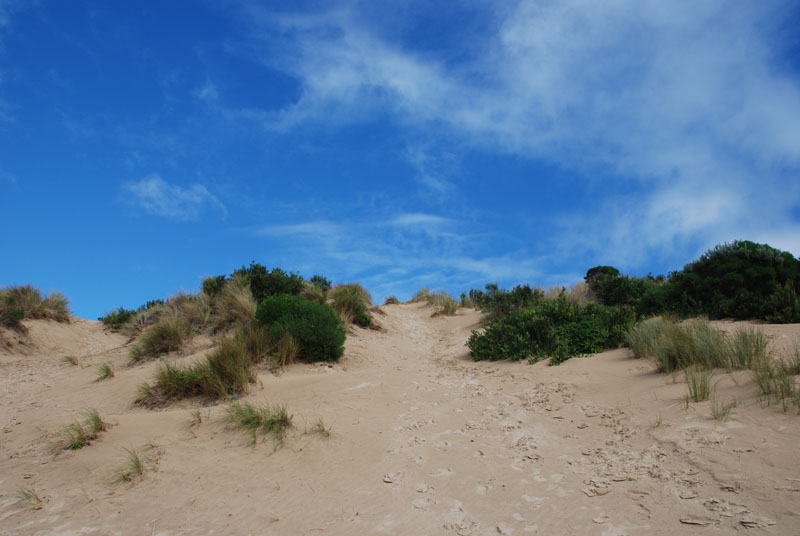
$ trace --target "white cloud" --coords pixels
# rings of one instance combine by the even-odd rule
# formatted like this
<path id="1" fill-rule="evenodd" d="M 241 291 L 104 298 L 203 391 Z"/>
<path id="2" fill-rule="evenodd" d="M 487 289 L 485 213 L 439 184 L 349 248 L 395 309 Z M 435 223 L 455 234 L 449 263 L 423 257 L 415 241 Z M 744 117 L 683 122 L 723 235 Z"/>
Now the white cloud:
<path id="1" fill-rule="evenodd" d="M 277 114 L 248 112 L 268 128 L 285 129 L 309 122 L 332 124 L 368 120 L 379 111 L 425 135 L 489 150 L 548 160 L 584 173 L 610 177 L 606 197 L 598 199 L 598 209 L 572 206 L 566 223 L 552 238 L 590 252 L 609 252 L 632 259 L 650 253 L 694 241 L 714 243 L 724 239 L 757 235 L 770 242 L 800 232 L 800 224 L 792 213 L 800 202 L 800 186 L 795 186 L 800 164 L 800 89 L 797 77 L 779 68 L 780 43 L 775 42 L 775 27 L 782 22 L 792 2 L 752 3 L 715 1 L 695 3 L 568 0 L 560 2 L 522 1 L 502 15 L 495 34 L 486 36 L 474 59 L 456 66 L 407 50 L 370 30 L 368 24 L 345 10 L 309 16 L 275 17 L 255 8 L 250 14 L 258 28 L 278 28 L 285 54 L 276 65 L 295 76 L 303 85 L 300 99 Z M 419 171 L 419 180 L 435 191 L 449 188 L 449 178 L 428 172 L 424 153 L 409 150 L 409 160 Z M 569 227 L 592 229 L 592 240 L 584 240 Z M 628 185 L 636 185 L 638 195 L 621 195 Z M 614 218 L 604 223 L 603 214 Z"/>
<path id="2" fill-rule="evenodd" d="M 202 185 L 196 184 L 185 187 L 169 184 L 159 176 L 152 174 L 136 182 L 123 183 L 122 189 L 126 196 L 127 202 L 142 209 L 149 214 L 174 220 L 197 220 L 202 212 L 207 206 L 216 209 L 224 219 L 227 215 L 226 207 Z"/>

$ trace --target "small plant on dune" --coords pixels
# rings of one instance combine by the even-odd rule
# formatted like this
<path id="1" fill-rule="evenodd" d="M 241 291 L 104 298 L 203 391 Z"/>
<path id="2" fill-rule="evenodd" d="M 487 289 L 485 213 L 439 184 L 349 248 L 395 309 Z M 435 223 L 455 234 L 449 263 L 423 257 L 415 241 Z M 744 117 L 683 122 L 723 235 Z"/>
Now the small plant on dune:
<path id="1" fill-rule="evenodd" d="M 696 402 L 700 402 L 708 399 L 711 392 L 711 377 L 712 373 L 709 369 L 696 365 L 692 365 L 684 370 L 685 376 L 690 398 Z"/>
<path id="2" fill-rule="evenodd" d="M 66 426 L 58 434 L 58 440 L 51 445 L 51 450 L 55 453 L 64 450 L 78 450 L 91 444 L 91 442 L 99 437 L 100 433 L 106 430 L 108 425 L 104 422 L 96 409 L 88 409 L 82 412 L 83 419 Z"/>
<path id="3" fill-rule="evenodd" d="M 714 419 L 721 422 L 726 421 L 729 417 L 733 408 L 737 406 L 737 401 L 734 399 L 727 403 L 723 403 L 717 398 L 716 394 L 712 394 L 711 399 L 711 412 Z"/>
<path id="4" fill-rule="evenodd" d="M 659 415 L 654 420 L 650 421 L 649 425 L 651 429 L 657 429 L 662 427 L 663 425 L 663 417 Z"/>
<path id="5" fill-rule="evenodd" d="M 236 402 L 229 404 L 226 408 L 227 420 L 237 427 L 252 434 L 254 443 L 259 433 L 273 435 L 277 440 L 282 440 L 287 430 L 293 426 L 292 417 L 287 413 L 286 406 L 282 405 L 257 407 L 248 402 Z"/>
<path id="6" fill-rule="evenodd" d="M 99 366 L 98 369 L 96 379 L 95 381 L 100 381 L 114 377 L 115 373 L 113 368 L 111 364 L 106 363 Z"/>
<path id="7" fill-rule="evenodd" d="M 23 488 L 18 491 L 16 495 L 16 500 L 19 502 L 27 502 L 33 510 L 41 510 L 43 507 L 43 501 L 36 491 L 31 488 Z"/>
<path id="8" fill-rule="evenodd" d="M 73 366 L 77 366 L 80 364 L 79 363 L 78 359 L 74 356 L 70 355 L 65 355 L 67 356 L 62 357 L 61 362 L 66 365 Z"/>
<path id="9" fill-rule="evenodd" d="M 432 316 L 441 316 L 439 315 L 451 316 L 456 315 L 459 306 L 453 297 L 444 291 L 428 294 L 427 302 L 435 308 Z"/>
<path id="10" fill-rule="evenodd" d="M 180 349 L 186 339 L 190 337 L 191 333 L 187 324 L 178 317 L 170 315 L 155 323 L 142 334 L 137 345 L 132 348 L 129 355 L 131 363 L 136 363 L 158 357 L 163 354 Z"/>
<path id="11" fill-rule="evenodd" d="M 752 365 L 760 362 L 767 358 L 770 352 L 770 344 L 765 334 L 760 330 L 756 328 L 744 327 L 739 327 L 734 333 L 730 345 L 730 364 L 733 369 L 749 369 Z"/>
<path id="12" fill-rule="evenodd" d="M 329 292 L 330 297 L 333 301 L 332 306 L 342 319 L 365 327 L 371 324 L 372 319 L 367 309 L 372 305 L 371 296 L 361 285 L 355 283 L 351 284 L 338 285 Z"/>
<path id="13" fill-rule="evenodd" d="M 204 278 L 202 282 L 202 293 L 211 298 L 215 298 L 221 294 L 226 283 L 226 275 L 219 275 L 217 276 L 212 276 Z"/>
<path id="14" fill-rule="evenodd" d="M 309 434 L 318 435 L 325 438 L 329 438 L 332 433 L 332 427 L 326 426 L 324 422 L 321 418 L 317 418 L 314 423 L 311 427 L 307 429 L 306 433 Z"/>
<path id="15" fill-rule="evenodd" d="M 459 305 L 463 308 L 475 308 L 475 302 L 466 292 L 462 292 L 460 296 L 460 301 Z"/>
<path id="16" fill-rule="evenodd" d="M 800 339 L 796 339 L 793 346 L 785 360 L 786 369 L 788 374 L 792 375 L 796 375 L 800 374 Z"/>
<path id="17" fill-rule="evenodd" d="M 135 479 L 143 476 L 145 471 L 145 463 L 142 456 L 136 449 L 123 448 L 127 454 L 124 464 L 114 472 L 112 484 L 119 484 L 132 481 Z"/>
<path id="18" fill-rule="evenodd" d="M 384 303 L 384 305 L 389 305 L 398 304 L 400 303 L 399 299 L 395 296 L 390 296 L 388 297 L 387 297 Z"/>
<path id="19" fill-rule="evenodd" d="M 423 302 L 427 302 L 428 298 L 431 293 L 430 289 L 426 288 L 421 288 L 412 298 L 410 301 L 413 303 Z"/>

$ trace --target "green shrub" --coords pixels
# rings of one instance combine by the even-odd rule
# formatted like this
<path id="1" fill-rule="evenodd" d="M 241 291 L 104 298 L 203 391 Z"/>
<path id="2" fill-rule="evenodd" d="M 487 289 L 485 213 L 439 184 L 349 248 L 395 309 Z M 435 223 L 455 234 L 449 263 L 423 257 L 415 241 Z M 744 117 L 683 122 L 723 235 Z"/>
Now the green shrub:
<path id="1" fill-rule="evenodd" d="M 299 357 L 307 361 L 337 361 L 343 353 L 346 334 L 344 325 L 330 306 L 308 301 L 298 296 L 280 295 L 265 298 L 258 307 L 256 317 L 269 330 L 272 340 L 280 340 L 286 332 L 291 334 L 300 346 Z"/>
<path id="2" fill-rule="evenodd" d="M 795 323 L 800 322 L 800 297 L 796 291 L 793 281 L 789 280 L 783 285 L 778 287 L 770 297 L 769 302 L 766 307 L 766 321 L 773 323 Z"/>
<path id="3" fill-rule="evenodd" d="M 365 289 L 357 284 L 346 284 L 344 285 L 339 285 L 330 291 L 330 296 L 333 301 L 332 305 L 333 309 L 346 323 L 351 322 L 364 327 L 371 325 L 372 319 L 367 309 L 371 304 L 371 297 Z"/>
<path id="4" fill-rule="evenodd" d="M 399 299 L 395 296 L 391 296 L 387 297 L 383 305 L 387 305 L 398 304 L 400 303 Z"/>
<path id="5" fill-rule="evenodd" d="M 513 311 L 506 317 L 492 320 L 483 330 L 472 333 L 467 344 L 475 360 L 523 359 L 528 358 L 532 363 L 548 355 L 555 358 L 554 365 L 578 355 L 595 353 L 619 345 L 628 327 L 633 324 L 634 314 L 631 308 L 609 307 L 594 303 L 583 306 L 568 301 L 563 297 L 556 300 L 545 300 L 536 306 Z"/>
<path id="6" fill-rule="evenodd" d="M 327 293 L 332 287 L 331 281 L 324 277 L 318 274 L 316 274 L 310 278 L 309 283 L 310 283 L 320 289 L 323 293 Z"/>
<path id="7" fill-rule="evenodd" d="M 676 286 L 675 294 L 682 297 L 682 301 L 672 305 L 683 315 L 706 315 L 712 318 L 764 319 L 772 315 L 777 320 L 783 317 L 782 304 L 793 301 L 790 290 L 800 285 L 800 262 L 790 253 L 781 251 L 764 244 L 759 244 L 748 241 L 734 241 L 733 243 L 719 245 L 703 254 L 699 259 L 685 266 L 682 272 L 675 274 L 669 282 Z M 790 312 L 794 305 L 789 303 Z"/>
<path id="8" fill-rule="evenodd" d="M 226 275 L 219 275 L 217 276 L 211 276 L 203 279 L 202 284 L 202 293 L 211 298 L 219 296 L 222 292 L 226 282 Z"/>
<path id="9" fill-rule="evenodd" d="M 133 320 L 137 313 L 137 311 L 123 308 L 121 305 L 119 308 L 97 319 L 114 331 L 122 328 L 122 326 Z"/>
<path id="10" fill-rule="evenodd" d="M 248 267 L 243 267 L 233 273 L 233 277 L 241 277 L 249 283 L 252 294 L 258 304 L 265 298 L 269 296 L 275 296 L 283 294 L 295 295 L 299 295 L 304 287 L 304 280 L 298 274 L 289 274 L 279 268 L 275 268 L 270 272 L 263 265 L 254 262 Z"/>
<path id="11" fill-rule="evenodd" d="M 545 299 L 544 294 L 540 289 L 533 289 L 528 285 L 518 285 L 510 291 L 501 288 L 495 283 L 490 283 L 485 286 L 485 291 L 473 289 L 469 293 L 469 300 L 482 311 L 488 314 L 490 319 L 508 316 L 512 311 L 534 306 L 540 303 Z"/>
<path id="12" fill-rule="evenodd" d="M 625 305 L 636 307 L 639 302 L 648 290 L 663 281 L 663 276 L 658 279 L 650 277 L 640 278 L 620 275 L 616 268 L 608 266 L 598 266 L 588 270 L 584 280 L 600 303 L 612 306 Z"/>

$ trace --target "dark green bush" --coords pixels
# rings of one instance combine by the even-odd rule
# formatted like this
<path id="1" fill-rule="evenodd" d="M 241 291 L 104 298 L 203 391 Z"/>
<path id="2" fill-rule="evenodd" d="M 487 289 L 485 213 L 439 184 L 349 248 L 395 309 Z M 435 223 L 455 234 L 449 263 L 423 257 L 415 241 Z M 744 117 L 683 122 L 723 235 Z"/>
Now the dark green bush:
<path id="1" fill-rule="evenodd" d="M 121 306 L 117 309 L 98 319 L 100 321 L 105 325 L 114 330 L 118 330 L 125 324 L 133 319 L 138 311 L 127 309 Z"/>
<path id="2" fill-rule="evenodd" d="M 237 276 L 245 278 L 249 283 L 254 298 L 258 304 L 266 297 L 284 294 L 293 295 L 299 295 L 302 291 L 304 287 L 304 280 L 298 274 L 289 274 L 279 268 L 274 268 L 270 273 L 263 265 L 254 262 L 248 267 L 244 267 L 234 272 L 233 277 Z"/>
<path id="3" fill-rule="evenodd" d="M 539 289 L 534 289 L 527 285 L 518 285 L 510 291 L 500 288 L 495 282 L 485 285 L 485 291 L 471 289 L 469 293 L 469 300 L 479 309 L 488 314 L 490 318 L 498 318 L 508 316 L 512 311 L 536 305 L 544 300 L 544 293 Z M 465 297 L 461 296 L 463 302 Z"/>
<path id="4" fill-rule="evenodd" d="M 473 332 L 467 344 L 474 360 L 529 359 L 535 361 L 547 356 L 555 357 L 552 363 L 556 364 L 576 355 L 597 353 L 605 349 L 618 346 L 628 328 L 635 320 L 633 309 L 625 306 L 610 307 L 595 303 L 590 303 L 583 306 L 569 302 L 564 297 L 553 300 L 545 300 L 533 307 L 512 311 L 507 317 L 494 319 L 483 330 Z"/>
<path id="5" fill-rule="evenodd" d="M 268 329 L 272 340 L 280 340 L 286 332 L 292 335 L 300 347 L 300 357 L 307 361 L 336 361 L 343 355 L 345 336 L 345 327 L 331 307 L 290 295 L 279 295 L 265 298 L 258 307 L 255 317 Z"/>
<path id="6" fill-rule="evenodd" d="M 219 275 L 217 276 L 211 276 L 203 279 L 202 286 L 202 292 L 211 298 L 221 295 L 226 282 L 226 275 Z"/>
<path id="7" fill-rule="evenodd" d="M 599 302 L 604 305 L 613 306 L 627 305 L 635 307 L 648 290 L 660 284 L 664 280 L 663 275 L 656 279 L 650 276 L 641 278 L 621 275 L 616 268 L 608 266 L 597 266 L 588 270 L 584 279 Z"/>
<path id="8" fill-rule="evenodd" d="M 331 281 L 321 275 L 317 274 L 312 276 L 309 282 L 317 287 L 321 290 L 326 293 L 331 289 L 332 285 Z"/>
<path id="9" fill-rule="evenodd" d="M 797 289 L 800 284 L 800 262 L 790 253 L 778 250 L 768 245 L 745 241 L 736 241 L 729 244 L 719 245 L 703 254 L 699 259 L 685 266 L 683 271 L 675 274 L 669 282 L 675 286 L 675 295 L 681 298 L 671 306 L 682 315 L 705 315 L 713 318 L 764 319 L 772 315 L 776 320 L 784 315 L 777 310 L 785 309 L 787 303 L 792 307 L 791 287 Z M 791 288 L 785 288 L 790 281 Z"/>
<path id="10" fill-rule="evenodd" d="M 793 282 L 789 280 L 783 286 L 779 286 L 772 295 L 767 306 L 767 310 L 766 321 L 776 323 L 795 323 L 800 322 L 800 297 L 795 289 Z"/>

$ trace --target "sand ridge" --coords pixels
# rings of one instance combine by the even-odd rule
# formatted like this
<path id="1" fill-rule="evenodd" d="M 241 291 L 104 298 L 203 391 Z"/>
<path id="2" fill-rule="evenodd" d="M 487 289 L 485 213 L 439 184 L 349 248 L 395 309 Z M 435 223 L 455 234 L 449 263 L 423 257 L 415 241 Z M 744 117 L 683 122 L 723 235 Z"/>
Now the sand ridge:
<path id="1" fill-rule="evenodd" d="M 0 355 L 3 391 L 0 445 L 0 534 L 670 534 L 722 534 L 750 530 L 771 534 L 798 534 L 800 494 L 800 417 L 761 405 L 746 377 L 715 376 L 719 395 L 741 400 L 727 423 L 714 421 L 706 403 L 685 405 L 686 387 L 621 349 L 551 367 L 521 363 L 472 363 L 463 344 L 480 319 L 479 313 L 463 309 L 458 316 L 430 318 L 431 309 L 417 303 L 383 306 L 382 331 L 351 328 L 342 362 L 331 366 L 296 364 L 277 376 L 263 370 L 247 400 L 286 404 L 297 425 L 280 447 L 268 439 L 251 446 L 251 439 L 225 425 L 222 406 L 205 407 L 187 400 L 157 412 L 131 406 L 137 384 L 149 378 L 157 363 L 127 367 L 126 339 L 104 331 L 98 323 L 80 320 L 56 332 L 54 323 L 38 322 L 30 328 L 38 350 L 27 355 Z M 113 426 L 90 447 L 53 456 L 47 447 L 49 437 L 86 407 L 95 407 Z M 109 480 L 127 448 L 158 445 L 142 481 L 111 487 Z M 96 383 L 94 367 L 67 367 L 59 362 L 64 353 L 74 353 L 86 364 L 113 363 L 116 377 Z M 20 488 L 34 488 L 45 500 L 41 511 L 13 499 Z M 305 432 L 318 417 L 333 430 L 329 438 Z M 768 326 L 774 338 L 800 335 L 798 326 Z M 169 358 L 189 362 L 208 350 L 200 343 L 196 353 Z M 189 427 L 192 409 L 206 416 L 201 424 Z"/>

